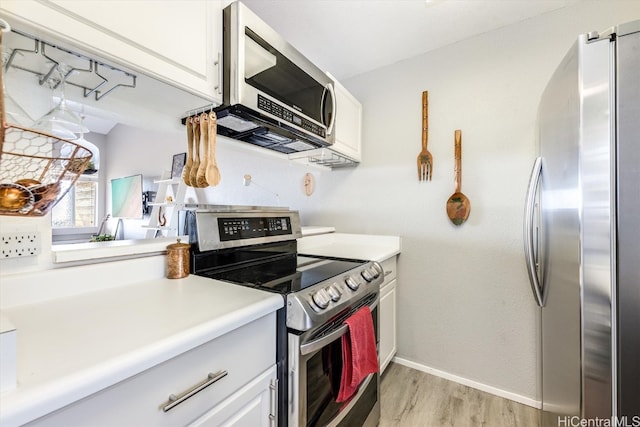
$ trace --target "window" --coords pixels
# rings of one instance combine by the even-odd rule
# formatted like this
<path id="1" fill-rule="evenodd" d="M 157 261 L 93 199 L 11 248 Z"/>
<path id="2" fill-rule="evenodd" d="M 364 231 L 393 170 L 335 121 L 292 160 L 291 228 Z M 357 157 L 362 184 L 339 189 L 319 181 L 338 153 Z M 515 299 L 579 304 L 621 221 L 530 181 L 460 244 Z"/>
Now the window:
<path id="1" fill-rule="evenodd" d="M 98 211 L 99 183 L 97 167 L 99 164 L 99 150 L 94 144 L 81 138 L 81 140 L 76 141 L 91 151 L 93 155 L 89 168 L 82 174 L 71 188 L 68 187 L 69 183 L 62 182 L 61 185 L 67 185 L 68 191 L 64 197 L 60 200 L 52 210 L 51 218 L 54 234 L 61 234 L 56 232 L 56 229 L 63 234 L 86 233 L 96 232 L 99 212 Z"/>
<path id="2" fill-rule="evenodd" d="M 98 182 L 97 177 L 82 175 L 76 182 L 74 186 L 70 189 L 63 199 L 59 201 L 52 211 L 52 228 L 83 227 L 96 227 L 98 214 L 97 210 L 98 206 Z"/>

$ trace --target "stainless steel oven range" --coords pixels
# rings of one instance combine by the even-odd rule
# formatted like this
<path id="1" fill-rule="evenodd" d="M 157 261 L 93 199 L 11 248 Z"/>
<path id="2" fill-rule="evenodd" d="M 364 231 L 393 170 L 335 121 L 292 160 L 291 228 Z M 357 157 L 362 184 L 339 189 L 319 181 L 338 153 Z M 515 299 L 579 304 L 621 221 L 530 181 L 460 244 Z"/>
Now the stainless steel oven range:
<path id="1" fill-rule="evenodd" d="M 342 337 L 347 331 L 346 319 L 365 306 L 369 307 L 378 344 L 378 310 L 379 288 L 384 276 L 381 266 L 376 262 L 298 254 L 296 238 L 301 238 L 299 212 L 278 208 L 238 207 L 217 206 L 202 210 L 186 211 L 185 225 L 192 244 L 190 268 L 193 274 L 217 279 L 281 294 L 286 305 L 278 313 L 277 359 L 279 382 L 278 426 L 376 426 L 380 417 L 378 373 L 369 374 L 360 384 L 355 394 L 345 402 L 336 402 L 342 367 Z"/>

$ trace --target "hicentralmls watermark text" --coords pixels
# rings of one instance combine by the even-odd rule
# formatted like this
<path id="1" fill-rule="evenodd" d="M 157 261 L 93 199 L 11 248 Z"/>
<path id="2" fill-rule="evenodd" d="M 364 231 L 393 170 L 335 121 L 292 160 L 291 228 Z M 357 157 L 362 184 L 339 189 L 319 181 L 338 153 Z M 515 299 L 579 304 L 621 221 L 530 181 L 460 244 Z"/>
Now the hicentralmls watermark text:
<path id="1" fill-rule="evenodd" d="M 640 427 L 640 415 L 628 416 L 604 418 L 582 418 L 578 416 L 558 416 L 558 427 Z"/>

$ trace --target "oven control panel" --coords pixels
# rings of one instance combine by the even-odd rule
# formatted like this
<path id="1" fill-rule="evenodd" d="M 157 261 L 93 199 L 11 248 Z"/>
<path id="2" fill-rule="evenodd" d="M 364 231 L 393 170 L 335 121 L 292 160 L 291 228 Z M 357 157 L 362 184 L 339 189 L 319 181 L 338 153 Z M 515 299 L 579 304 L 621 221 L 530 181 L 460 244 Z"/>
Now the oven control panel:
<path id="1" fill-rule="evenodd" d="M 338 303 L 345 293 L 345 298 L 350 298 L 353 293 L 357 292 L 360 288 L 362 283 L 370 283 L 379 278 L 383 273 L 381 266 L 376 263 L 370 263 L 372 264 L 361 269 L 359 275 L 364 281 L 358 279 L 357 275 L 350 275 L 345 277 L 343 281 L 339 280 L 325 287 L 321 287 L 314 292 L 310 294 L 310 300 L 313 306 L 316 311 L 321 311 L 329 307 L 331 303 Z"/>
<path id="2" fill-rule="evenodd" d="M 336 277 L 317 284 L 312 287 L 296 292 L 287 296 L 287 327 L 300 331 L 310 330 L 327 321 L 333 316 L 371 294 L 379 292 L 379 286 L 384 280 L 384 273 L 382 267 L 376 262 L 368 262 L 361 267 L 355 268 L 345 275 L 340 277 Z"/>
<path id="3" fill-rule="evenodd" d="M 197 242 L 200 252 L 231 248 L 237 248 L 252 245 L 290 241 L 302 237 L 299 215 L 297 211 L 275 208 L 271 210 L 248 207 L 246 211 L 234 210 L 220 206 L 220 211 L 203 209 L 194 211 L 188 216 L 186 222 L 190 229 L 189 233 L 191 243 Z"/>
<path id="4" fill-rule="evenodd" d="M 291 219 L 287 216 L 279 217 L 256 217 L 218 218 L 218 228 L 220 241 L 238 240 L 274 236 L 290 235 L 293 233 L 291 225 Z"/>

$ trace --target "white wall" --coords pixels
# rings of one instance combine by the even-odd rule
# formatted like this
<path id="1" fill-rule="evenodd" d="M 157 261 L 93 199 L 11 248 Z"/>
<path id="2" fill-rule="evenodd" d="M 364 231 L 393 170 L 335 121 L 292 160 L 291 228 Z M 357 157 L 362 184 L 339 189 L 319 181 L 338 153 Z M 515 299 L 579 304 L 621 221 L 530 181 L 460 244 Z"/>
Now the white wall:
<path id="1" fill-rule="evenodd" d="M 399 265 L 398 316 L 398 355 L 412 362 L 502 390 L 531 405 L 540 398 L 536 376 L 538 364 L 538 311 L 533 301 L 523 261 L 522 226 L 524 195 L 534 155 L 536 110 L 540 95 L 549 77 L 578 34 L 640 18 L 640 2 L 586 2 L 477 37 L 349 80 L 345 84 L 364 105 L 364 162 L 356 171 L 335 171 L 324 185 L 336 189 L 323 200 L 324 211 L 311 215 L 314 221 L 336 225 L 340 231 L 402 235 L 403 247 Z M 456 228 L 446 218 L 445 202 L 453 190 L 453 130 L 462 129 L 463 172 L 462 189 L 471 201 L 471 214 L 466 224 Z M 435 170 L 432 182 L 417 182 L 416 161 L 421 139 L 421 91 L 429 90 L 429 149 L 434 156 Z"/>

